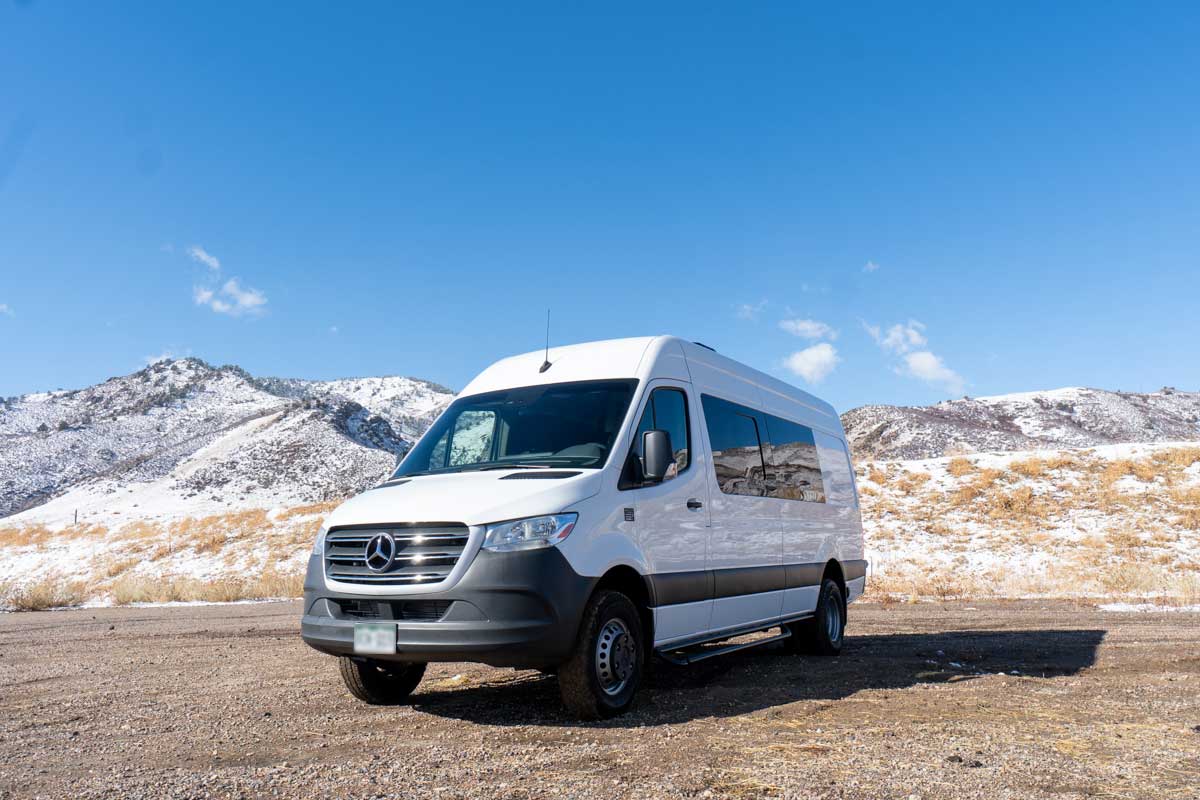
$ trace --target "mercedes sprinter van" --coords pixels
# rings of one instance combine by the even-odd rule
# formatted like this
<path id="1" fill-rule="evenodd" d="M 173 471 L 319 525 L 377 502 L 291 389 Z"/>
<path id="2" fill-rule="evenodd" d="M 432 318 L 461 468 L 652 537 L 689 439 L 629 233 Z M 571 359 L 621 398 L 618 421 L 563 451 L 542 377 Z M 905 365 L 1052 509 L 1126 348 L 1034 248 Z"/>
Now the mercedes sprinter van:
<path id="1" fill-rule="evenodd" d="M 847 604 L 863 593 L 867 566 L 853 469 L 841 421 L 830 404 L 698 344 L 662 335 L 581 344 L 502 359 L 472 380 L 382 484 L 344 503 L 328 516 L 313 547 L 305 582 L 302 634 L 308 645 L 338 658 L 343 679 L 352 695 L 368 703 L 400 703 L 416 688 L 428 662 L 465 661 L 557 672 L 565 706 L 582 718 L 610 717 L 630 707 L 649 658 L 685 663 L 740 647 L 778 640 L 790 651 L 836 656 L 842 647 Z M 711 644 L 775 629 L 776 633 L 714 648 Z"/>

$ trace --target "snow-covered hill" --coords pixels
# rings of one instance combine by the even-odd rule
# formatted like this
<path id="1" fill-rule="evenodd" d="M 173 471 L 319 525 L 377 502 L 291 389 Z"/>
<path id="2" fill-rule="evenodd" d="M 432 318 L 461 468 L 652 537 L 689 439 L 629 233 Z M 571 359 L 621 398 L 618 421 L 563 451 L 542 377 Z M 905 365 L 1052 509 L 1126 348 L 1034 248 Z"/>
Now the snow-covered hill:
<path id="1" fill-rule="evenodd" d="M 77 509 L 82 522 L 138 508 L 144 517 L 325 501 L 347 495 L 366 487 L 387 472 L 453 396 L 450 391 L 424 381 L 398 377 L 351 379 L 326 382 L 255 378 L 237 367 L 215 367 L 191 358 L 157 363 L 137 372 L 79 390 L 38 393 L 0 401 L 0 514 L 8 523 L 73 521 Z"/>
<path id="2" fill-rule="evenodd" d="M 1183 392 L 1168 388 L 1147 395 L 1085 388 L 1062 389 L 947 401 L 926 407 L 864 406 L 845 413 L 842 420 L 857 458 L 920 459 L 981 452 L 1008 452 L 1040 449 L 1090 447 L 1122 443 L 1144 443 L 1200 440 L 1200 392 Z"/>

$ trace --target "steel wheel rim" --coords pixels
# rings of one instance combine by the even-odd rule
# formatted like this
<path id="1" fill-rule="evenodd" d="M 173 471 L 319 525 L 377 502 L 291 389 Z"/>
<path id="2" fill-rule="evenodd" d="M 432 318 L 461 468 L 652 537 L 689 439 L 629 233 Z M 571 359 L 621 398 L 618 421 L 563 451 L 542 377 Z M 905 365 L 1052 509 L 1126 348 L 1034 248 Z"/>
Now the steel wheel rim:
<path id="1" fill-rule="evenodd" d="M 621 618 L 614 618 L 607 621 L 598 635 L 595 650 L 595 669 L 600 687 L 605 694 L 610 696 L 618 694 L 626 688 L 632 678 L 636 663 L 636 644 L 629 628 Z"/>
<path id="2" fill-rule="evenodd" d="M 836 598 L 831 591 L 826 596 L 826 606 L 825 621 L 827 636 L 830 642 L 835 644 L 840 640 L 841 634 L 841 611 Z"/>

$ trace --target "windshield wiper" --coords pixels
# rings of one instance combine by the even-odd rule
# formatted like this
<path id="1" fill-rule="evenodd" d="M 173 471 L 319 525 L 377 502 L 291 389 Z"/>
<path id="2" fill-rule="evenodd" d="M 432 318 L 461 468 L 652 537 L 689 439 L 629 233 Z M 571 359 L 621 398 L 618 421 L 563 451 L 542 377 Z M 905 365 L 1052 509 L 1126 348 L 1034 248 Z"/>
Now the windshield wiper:
<path id="1" fill-rule="evenodd" d="M 551 465 L 545 465 L 522 463 L 515 463 L 511 464 L 495 464 L 474 468 L 475 471 L 487 471 L 507 469 L 549 469 Z"/>

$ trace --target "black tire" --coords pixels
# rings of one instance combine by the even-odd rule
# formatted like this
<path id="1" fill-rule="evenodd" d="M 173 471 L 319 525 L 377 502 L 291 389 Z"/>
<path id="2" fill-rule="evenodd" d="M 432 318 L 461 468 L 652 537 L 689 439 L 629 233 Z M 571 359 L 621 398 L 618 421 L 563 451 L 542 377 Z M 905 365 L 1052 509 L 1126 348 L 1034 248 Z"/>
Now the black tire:
<path id="1" fill-rule="evenodd" d="M 339 669 L 346 687 L 356 699 L 372 705 L 395 705 L 404 702 L 420 683 L 426 668 L 424 663 L 408 663 L 355 660 L 347 656 L 340 656 Z"/>
<path id="2" fill-rule="evenodd" d="M 563 702 L 571 713 L 582 719 L 593 720 L 616 716 L 628 710 L 641 683 L 645 659 L 642 622 L 636 606 L 626 595 L 616 591 L 600 591 L 592 598 L 584 612 L 576 644 L 568 660 L 559 667 L 558 675 Z"/>
<path id="3" fill-rule="evenodd" d="M 841 589 L 835 580 L 827 577 L 822 580 L 817 605 L 812 618 L 788 624 L 791 636 L 783 642 L 787 652 L 824 656 L 838 656 L 843 646 L 846 623 L 846 606 Z"/>

